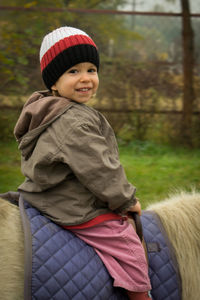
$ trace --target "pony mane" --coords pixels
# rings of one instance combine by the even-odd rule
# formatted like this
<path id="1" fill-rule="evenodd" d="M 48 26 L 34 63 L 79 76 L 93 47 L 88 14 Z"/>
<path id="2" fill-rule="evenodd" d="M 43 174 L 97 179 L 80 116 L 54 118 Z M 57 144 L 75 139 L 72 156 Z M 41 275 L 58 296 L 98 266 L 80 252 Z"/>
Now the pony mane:
<path id="1" fill-rule="evenodd" d="M 200 193 L 194 191 L 190 193 L 181 191 L 173 195 L 161 202 L 147 206 L 147 210 L 151 210 L 157 213 L 161 220 L 170 241 L 174 249 L 177 260 L 179 266 L 179 270 L 182 282 L 182 292 L 183 296 L 182 300 L 187 300 L 189 299 L 198 300 L 200 293 Z"/>

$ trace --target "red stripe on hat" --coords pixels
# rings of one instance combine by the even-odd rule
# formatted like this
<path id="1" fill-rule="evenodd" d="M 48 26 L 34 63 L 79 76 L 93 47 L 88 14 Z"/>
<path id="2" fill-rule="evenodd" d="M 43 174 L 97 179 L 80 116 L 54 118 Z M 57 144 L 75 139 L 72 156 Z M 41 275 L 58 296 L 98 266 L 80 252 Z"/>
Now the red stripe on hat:
<path id="1" fill-rule="evenodd" d="M 81 44 L 88 44 L 92 45 L 96 47 L 95 43 L 93 41 L 90 37 L 82 35 L 72 35 L 72 36 L 62 39 L 56 43 L 50 48 L 47 51 L 43 56 L 40 63 L 41 67 L 41 72 L 58 54 L 67 49 L 73 46 Z"/>

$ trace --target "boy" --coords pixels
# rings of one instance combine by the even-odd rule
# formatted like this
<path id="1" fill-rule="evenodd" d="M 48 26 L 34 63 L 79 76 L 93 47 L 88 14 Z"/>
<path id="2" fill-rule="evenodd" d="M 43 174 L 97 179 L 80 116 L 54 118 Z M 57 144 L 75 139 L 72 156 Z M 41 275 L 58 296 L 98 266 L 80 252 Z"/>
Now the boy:
<path id="1" fill-rule="evenodd" d="M 113 131 L 105 118 L 97 111 L 85 105 L 97 91 L 99 83 L 98 75 L 99 63 L 99 56 L 97 48 L 93 40 L 84 32 L 78 29 L 70 27 L 61 27 L 46 35 L 43 40 L 40 51 L 40 61 L 43 80 L 49 91 L 35 92 L 25 104 L 14 131 L 22 154 L 22 171 L 26 178 L 25 182 L 20 185 L 19 190 L 27 201 L 56 223 L 71 231 L 94 248 L 104 263 L 114 281 L 114 285 L 126 289 L 130 299 L 148 299 L 147 291 L 151 288 L 148 276 L 148 270 L 143 249 L 137 236 L 125 216 L 128 211 L 133 211 L 141 214 L 141 207 L 135 196 L 135 187 L 128 182 L 123 168 L 119 161 L 117 145 Z"/>

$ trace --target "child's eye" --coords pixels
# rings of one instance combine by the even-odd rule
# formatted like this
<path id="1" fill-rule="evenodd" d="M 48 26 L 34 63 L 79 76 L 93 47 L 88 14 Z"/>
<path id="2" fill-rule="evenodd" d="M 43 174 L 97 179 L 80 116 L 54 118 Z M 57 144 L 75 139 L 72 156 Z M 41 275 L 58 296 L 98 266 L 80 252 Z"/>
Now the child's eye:
<path id="1" fill-rule="evenodd" d="M 76 69 L 71 69 L 67 72 L 70 73 L 74 74 L 78 72 L 78 70 Z"/>
<path id="2" fill-rule="evenodd" d="M 89 70 L 88 68 L 88 72 L 93 73 L 93 72 L 97 72 L 96 68 L 90 68 Z"/>

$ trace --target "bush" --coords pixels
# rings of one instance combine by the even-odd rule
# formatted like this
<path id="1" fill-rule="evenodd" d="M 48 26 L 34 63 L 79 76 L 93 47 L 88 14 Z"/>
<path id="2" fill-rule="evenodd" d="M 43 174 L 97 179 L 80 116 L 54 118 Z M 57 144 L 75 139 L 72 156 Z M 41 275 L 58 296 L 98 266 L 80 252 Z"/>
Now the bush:
<path id="1" fill-rule="evenodd" d="M 0 137 L 1 141 L 8 141 L 14 139 L 13 130 L 20 113 L 20 111 L 19 109 L 5 108 L 1 108 L 0 121 Z"/>

